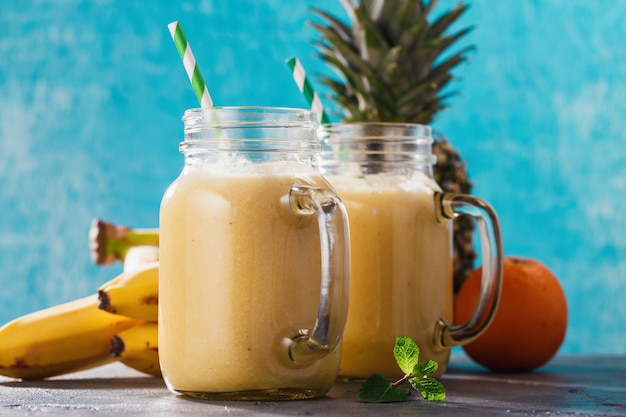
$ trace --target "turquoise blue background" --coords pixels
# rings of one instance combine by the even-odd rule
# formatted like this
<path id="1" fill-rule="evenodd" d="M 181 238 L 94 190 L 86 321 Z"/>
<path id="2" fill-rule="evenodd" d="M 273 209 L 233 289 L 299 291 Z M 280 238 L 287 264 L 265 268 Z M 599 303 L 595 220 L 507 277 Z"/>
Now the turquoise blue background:
<path id="1" fill-rule="evenodd" d="M 316 57 L 312 41 L 315 34 L 305 22 L 312 18 L 311 4 L 343 16 L 338 0 L 88 1 L 77 0 L 4 2 L 0 14 L 0 231 L 0 323 L 28 312 L 89 294 L 120 271 L 119 265 L 100 269 L 90 263 L 87 236 L 91 218 L 98 217 L 134 227 L 158 226 L 158 206 L 164 190 L 180 171 L 182 160 L 177 148 L 182 137 L 181 112 L 197 103 L 167 29 L 168 22 L 179 20 L 185 29 L 215 102 L 221 105 L 255 105 L 306 106 L 283 61 L 297 54 L 311 75 L 329 71 Z M 435 124 L 464 155 L 476 193 L 491 202 L 500 216 L 506 254 L 539 258 L 559 276 L 568 298 L 571 319 L 562 353 L 626 353 L 626 50 L 626 2 L 601 2 L 594 0 L 474 0 L 460 25 L 477 27 L 465 42 L 477 45 L 470 62 L 456 70 L 462 92 Z M 441 0 L 438 11 L 453 6 L 458 0 Z"/>

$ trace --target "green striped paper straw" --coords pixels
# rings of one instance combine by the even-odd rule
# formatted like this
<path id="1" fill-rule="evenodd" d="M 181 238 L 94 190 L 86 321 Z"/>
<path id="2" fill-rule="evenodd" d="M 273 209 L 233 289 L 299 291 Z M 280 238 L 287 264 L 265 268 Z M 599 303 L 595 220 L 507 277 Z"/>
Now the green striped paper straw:
<path id="1" fill-rule="evenodd" d="M 213 102 L 197 64 L 190 46 L 178 21 L 175 21 L 168 24 L 169 30 L 184 66 L 187 74 L 201 107 L 204 108 L 208 108 L 213 107 Z"/>
<path id="2" fill-rule="evenodd" d="M 318 96 L 312 87 L 309 81 L 305 71 L 297 57 L 292 57 L 287 60 L 287 64 L 292 72 L 292 75 L 300 91 L 301 91 L 311 107 L 312 110 L 316 112 L 319 124 L 324 124 L 331 123 Z"/>

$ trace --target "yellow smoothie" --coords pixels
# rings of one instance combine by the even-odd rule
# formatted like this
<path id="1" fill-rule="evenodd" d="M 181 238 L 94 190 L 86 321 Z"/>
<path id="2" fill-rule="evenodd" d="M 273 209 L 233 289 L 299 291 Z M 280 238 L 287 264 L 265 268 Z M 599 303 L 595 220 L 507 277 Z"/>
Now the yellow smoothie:
<path id="1" fill-rule="evenodd" d="M 420 363 L 429 359 L 436 360 L 440 366 L 438 374 L 443 373 L 449 357 L 449 350 L 436 350 L 433 346 L 433 330 L 440 317 L 452 321 L 452 271 L 451 222 L 438 223 L 435 218 L 433 194 L 438 189 L 434 182 L 420 172 L 414 172 L 410 177 L 382 174 L 365 176 L 360 178 L 328 175 L 327 179 L 331 182 L 347 208 L 351 238 L 351 270 L 350 299 L 347 322 L 344 330 L 342 356 L 338 375 L 345 377 L 365 378 L 376 372 L 391 378 L 403 376 L 392 354 L 396 336 L 411 336 L 420 348 Z"/>
<path id="2" fill-rule="evenodd" d="M 320 283 L 320 246 L 316 216 L 295 214 L 289 207 L 289 189 L 295 183 L 328 186 L 315 171 L 303 176 L 301 165 L 292 166 L 287 163 L 269 163 L 240 168 L 233 174 L 213 170 L 209 167 L 187 167 L 166 193 L 162 201 L 160 223 L 159 352 L 164 379 L 171 390 L 190 393 L 209 393 L 306 390 L 318 395 L 327 391 L 335 379 L 340 357 L 339 348 L 326 357 L 306 366 L 296 366 L 289 360 L 284 340 L 297 334 L 297 329 L 309 329 L 314 326 L 319 303 Z"/>

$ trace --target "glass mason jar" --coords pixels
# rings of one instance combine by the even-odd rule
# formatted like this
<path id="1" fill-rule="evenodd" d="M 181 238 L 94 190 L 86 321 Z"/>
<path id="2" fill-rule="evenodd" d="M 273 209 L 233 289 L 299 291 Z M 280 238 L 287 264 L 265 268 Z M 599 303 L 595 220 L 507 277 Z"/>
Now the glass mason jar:
<path id="1" fill-rule="evenodd" d="M 392 354 L 396 336 L 411 336 L 420 348 L 420 362 L 432 359 L 439 363 L 438 375 L 444 372 L 448 362 L 450 348 L 473 340 L 490 324 L 496 309 L 500 291 L 502 260 L 501 238 L 496 214 L 487 203 L 473 196 L 443 193 L 433 178 L 433 168 L 436 158 L 431 152 L 432 138 L 430 127 L 416 124 L 384 123 L 338 123 L 323 125 L 319 132 L 323 148 L 320 160 L 321 173 L 329 180 L 346 206 L 349 218 L 351 242 L 351 265 L 350 304 L 347 323 L 344 331 L 342 357 L 339 374 L 343 377 L 365 378 L 376 372 L 391 378 L 403 376 Z M 466 323 L 453 326 L 453 279 L 452 220 L 459 215 L 470 215 L 476 220 L 480 234 L 484 269 L 481 298 L 472 318 Z"/>
<path id="2" fill-rule="evenodd" d="M 350 266 L 348 225 L 344 206 L 317 168 L 316 160 L 319 150 L 314 113 L 308 110 L 260 107 L 218 107 L 209 109 L 189 109 L 184 114 L 184 140 L 179 147 L 185 158 L 182 173 L 168 188 L 162 200 L 160 214 L 159 352 L 163 377 L 170 391 L 205 399 L 239 399 L 256 400 L 309 398 L 325 394 L 336 379 L 340 357 L 339 345 L 347 314 Z"/>

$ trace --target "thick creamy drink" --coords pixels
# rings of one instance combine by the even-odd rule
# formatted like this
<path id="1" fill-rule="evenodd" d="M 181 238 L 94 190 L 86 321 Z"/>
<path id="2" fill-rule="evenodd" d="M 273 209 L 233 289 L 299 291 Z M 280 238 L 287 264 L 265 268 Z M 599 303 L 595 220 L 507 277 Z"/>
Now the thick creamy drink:
<path id="1" fill-rule="evenodd" d="M 392 174 L 327 176 L 347 208 L 351 235 L 351 266 L 350 301 L 346 326 L 344 332 L 342 356 L 339 376 L 365 378 L 376 372 L 389 377 L 402 376 L 393 354 L 396 336 L 411 336 L 420 348 L 420 363 L 432 358 L 440 364 L 439 374 L 444 371 L 450 350 L 435 348 L 433 344 L 434 326 L 441 317 L 452 321 L 452 298 L 451 221 L 438 222 L 435 217 L 433 194 L 439 189 L 432 179 L 417 170 L 408 175 Z"/>
<path id="2" fill-rule="evenodd" d="M 293 183 L 329 187 L 314 169 L 304 171 L 295 163 L 255 163 L 229 173 L 209 166 L 188 167 L 166 192 L 161 205 L 160 230 L 159 352 L 164 379 L 170 389 L 187 394 L 255 392 L 306 392 L 308 396 L 322 395 L 331 387 L 336 377 L 340 356 L 340 348 L 319 360 L 300 366 L 289 360 L 285 340 L 297 335 L 298 329 L 310 329 L 315 325 L 320 298 L 320 237 L 316 215 L 297 214 L 290 208 L 289 191 Z"/>

